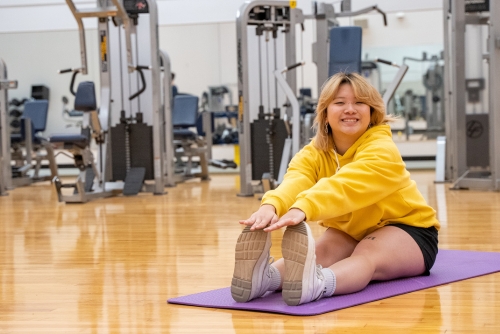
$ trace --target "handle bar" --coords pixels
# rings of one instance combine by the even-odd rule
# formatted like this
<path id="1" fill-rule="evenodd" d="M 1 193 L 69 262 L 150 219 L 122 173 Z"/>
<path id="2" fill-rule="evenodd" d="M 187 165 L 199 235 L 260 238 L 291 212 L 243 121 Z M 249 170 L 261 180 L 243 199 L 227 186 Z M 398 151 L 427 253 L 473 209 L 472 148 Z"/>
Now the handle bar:
<path id="1" fill-rule="evenodd" d="M 375 10 L 381 14 L 383 16 L 384 26 L 387 26 L 387 20 L 385 12 L 384 12 L 381 10 L 376 6 L 375 5 L 374 10 Z"/>
<path id="2" fill-rule="evenodd" d="M 402 67 L 396 63 L 386 60 L 378 58 L 374 60 L 377 62 L 383 63 L 385 64 L 399 68 Z"/>
<path id="3" fill-rule="evenodd" d="M 63 69 L 58 71 L 59 74 L 70 73 L 68 72 L 73 72 L 73 73 L 70 84 L 70 91 L 73 96 L 77 95 L 76 94 L 74 90 L 74 85 L 77 74 L 81 72 L 81 69 L 75 69 L 69 68 L 67 69 Z"/>
<path id="4" fill-rule="evenodd" d="M 143 71 L 141 70 L 144 70 L 151 69 L 147 66 L 137 65 L 139 66 L 134 67 L 135 70 L 139 72 L 142 85 L 142 86 L 139 90 L 139 91 L 129 97 L 129 100 L 132 100 L 137 97 L 141 94 L 146 90 L 146 83 Z"/>
<path id="5" fill-rule="evenodd" d="M 306 65 L 304 61 L 301 62 L 299 62 L 295 64 L 289 66 L 284 69 L 283 69 L 281 73 L 284 73 L 300 66 Z"/>
<path id="6" fill-rule="evenodd" d="M 394 64 L 390 61 L 388 61 L 383 59 L 377 58 L 376 61 L 382 63 L 389 65 L 393 66 L 392 65 Z"/>

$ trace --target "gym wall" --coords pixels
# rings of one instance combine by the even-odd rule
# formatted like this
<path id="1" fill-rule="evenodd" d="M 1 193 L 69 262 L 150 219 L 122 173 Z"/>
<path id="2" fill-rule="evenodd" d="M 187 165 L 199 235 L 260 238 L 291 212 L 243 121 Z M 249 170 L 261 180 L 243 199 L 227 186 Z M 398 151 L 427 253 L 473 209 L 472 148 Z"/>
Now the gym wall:
<path id="1" fill-rule="evenodd" d="M 19 80 L 19 88 L 9 92 L 10 98 L 24 98 L 30 95 L 31 85 L 47 85 L 50 89 L 50 104 L 47 134 L 71 132 L 62 118 L 62 96 L 67 96 L 72 106 L 73 99 L 69 91 L 70 74 L 58 75 L 57 69 L 80 66 L 78 33 L 76 23 L 64 0 L 0 0 L 0 56 L 7 64 L 10 79 Z M 244 1 L 238 0 L 158 0 L 160 20 L 160 48 L 169 54 L 179 91 L 199 95 L 209 86 L 226 85 L 233 89 L 233 97 L 237 97 L 236 50 L 236 12 Z M 433 0 L 415 1 L 411 0 L 352 0 L 352 11 L 376 4 L 387 13 L 388 26 L 384 28 L 381 15 L 375 12 L 354 18 L 339 19 L 342 25 L 353 25 L 355 20 L 366 19 L 368 26 L 363 32 L 363 54 L 372 59 L 378 57 L 401 63 L 404 56 L 421 57 L 423 50 L 430 54 L 437 54 L 443 47 L 442 1 Z M 312 21 L 305 22 L 305 32 L 297 37 L 297 60 L 306 60 L 306 65 L 297 72 L 298 88 L 302 85 L 313 88 L 313 96 L 316 96 L 316 67 L 312 61 L 311 48 L 315 33 Z M 86 34 L 88 56 L 89 76 L 79 76 L 80 80 L 98 80 L 97 49 L 95 23 L 85 19 L 86 26 L 92 27 Z M 421 64 L 410 64 L 410 69 L 401 87 L 421 86 Z M 390 82 L 397 70 L 387 66 L 382 66 L 382 82 Z M 311 14 L 311 0 L 297 0 L 298 6 L 306 14 Z M 95 0 L 75 0 L 76 5 L 95 5 Z M 404 11 L 404 18 L 398 18 L 399 11 Z"/>

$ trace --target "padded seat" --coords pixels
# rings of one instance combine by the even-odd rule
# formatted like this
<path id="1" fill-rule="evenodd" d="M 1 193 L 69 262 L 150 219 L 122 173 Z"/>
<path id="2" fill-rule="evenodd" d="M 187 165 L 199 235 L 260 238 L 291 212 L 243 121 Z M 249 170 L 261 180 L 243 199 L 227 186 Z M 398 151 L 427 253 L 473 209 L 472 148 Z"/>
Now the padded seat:
<path id="1" fill-rule="evenodd" d="M 35 135 L 34 138 L 34 143 L 36 144 L 40 144 L 44 141 L 47 141 L 47 138 L 39 135 Z"/>
<path id="2" fill-rule="evenodd" d="M 89 143 L 88 137 L 82 134 L 62 134 L 58 135 L 54 135 L 50 137 L 50 142 L 53 143 L 64 143 L 64 147 L 74 145 L 81 148 L 85 148 Z"/>
<path id="3" fill-rule="evenodd" d="M 174 136 L 174 140 L 195 140 L 197 136 L 194 132 L 188 129 L 174 129 L 173 132 Z"/>
<path id="4" fill-rule="evenodd" d="M 22 142 L 24 141 L 23 136 L 21 133 L 15 133 L 11 134 L 11 144 L 23 143 Z"/>
<path id="5" fill-rule="evenodd" d="M 95 87 L 93 82 L 89 81 L 84 81 L 79 84 L 75 95 L 74 110 L 78 112 L 93 112 L 97 110 L 97 107 L 95 95 Z M 64 147 L 70 149 L 75 146 L 84 149 L 90 144 L 90 130 L 87 128 L 82 130 L 84 133 L 74 134 L 65 134 L 53 135 L 49 138 L 51 143 L 64 143 Z M 88 135 L 84 134 L 88 131 Z"/>

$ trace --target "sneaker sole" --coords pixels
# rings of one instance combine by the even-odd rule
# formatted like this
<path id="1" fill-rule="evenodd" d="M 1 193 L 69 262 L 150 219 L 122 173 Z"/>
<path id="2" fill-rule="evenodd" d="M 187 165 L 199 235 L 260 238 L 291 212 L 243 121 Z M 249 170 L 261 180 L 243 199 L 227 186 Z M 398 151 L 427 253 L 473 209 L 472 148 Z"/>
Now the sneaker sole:
<path id="1" fill-rule="evenodd" d="M 238 302 L 246 302 L 254 298 L 262 283 L 262 271 L 269 260 L 268 253 L 271 246 L 271 234 L 262 230 L 251 231 L 248 225 L 242 232 L 237 240 L 235 252 L 235 266 L 231 286 L 231 293 L 234 300 Z"/>
<path id="2" fill-rule="evenodd" d="M 315 269 L 315 249 L 311 232 L 309 226 L 303 222 L 297 225 L 287 227 L 282 240 L 282 250 L 285 266 L 285 273 L 282 291 L 283 298 L 286 304 L 290 306 L 295 306 L 301 304 L 305 298 L 304 293 L 307 293 L 307 288 L 310 282 L 310 275 L 306 274 Z"/>

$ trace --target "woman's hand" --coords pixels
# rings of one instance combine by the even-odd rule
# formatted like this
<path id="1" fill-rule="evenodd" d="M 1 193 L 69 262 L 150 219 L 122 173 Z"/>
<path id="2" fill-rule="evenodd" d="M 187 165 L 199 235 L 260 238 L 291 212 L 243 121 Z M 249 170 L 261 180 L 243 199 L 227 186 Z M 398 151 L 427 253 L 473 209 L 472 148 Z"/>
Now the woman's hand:
<path id="1" fill-rule="evenodd" d="M 270 226 L 264 229 L 264 231 L 269 232 L 279 229 L 285 226 L 296 225 L 305 220 L 306 216 L 304 212 L 299 209 L 293 208 L 292 208 L 284 215 L 278 220 L 274 221 L 276 222 L 271 222 Z"/>
<path id="2" fill-rule="evenodd" d="M 251 226 L 250 230 L 252 231 L 258 229 L 263 229 L 269 225 L 277 222 L 278 220 L 274 206 L 268 204 L 264 204 L 246 220 L 240 220 L 239 223 L 247 226 Z"/>

